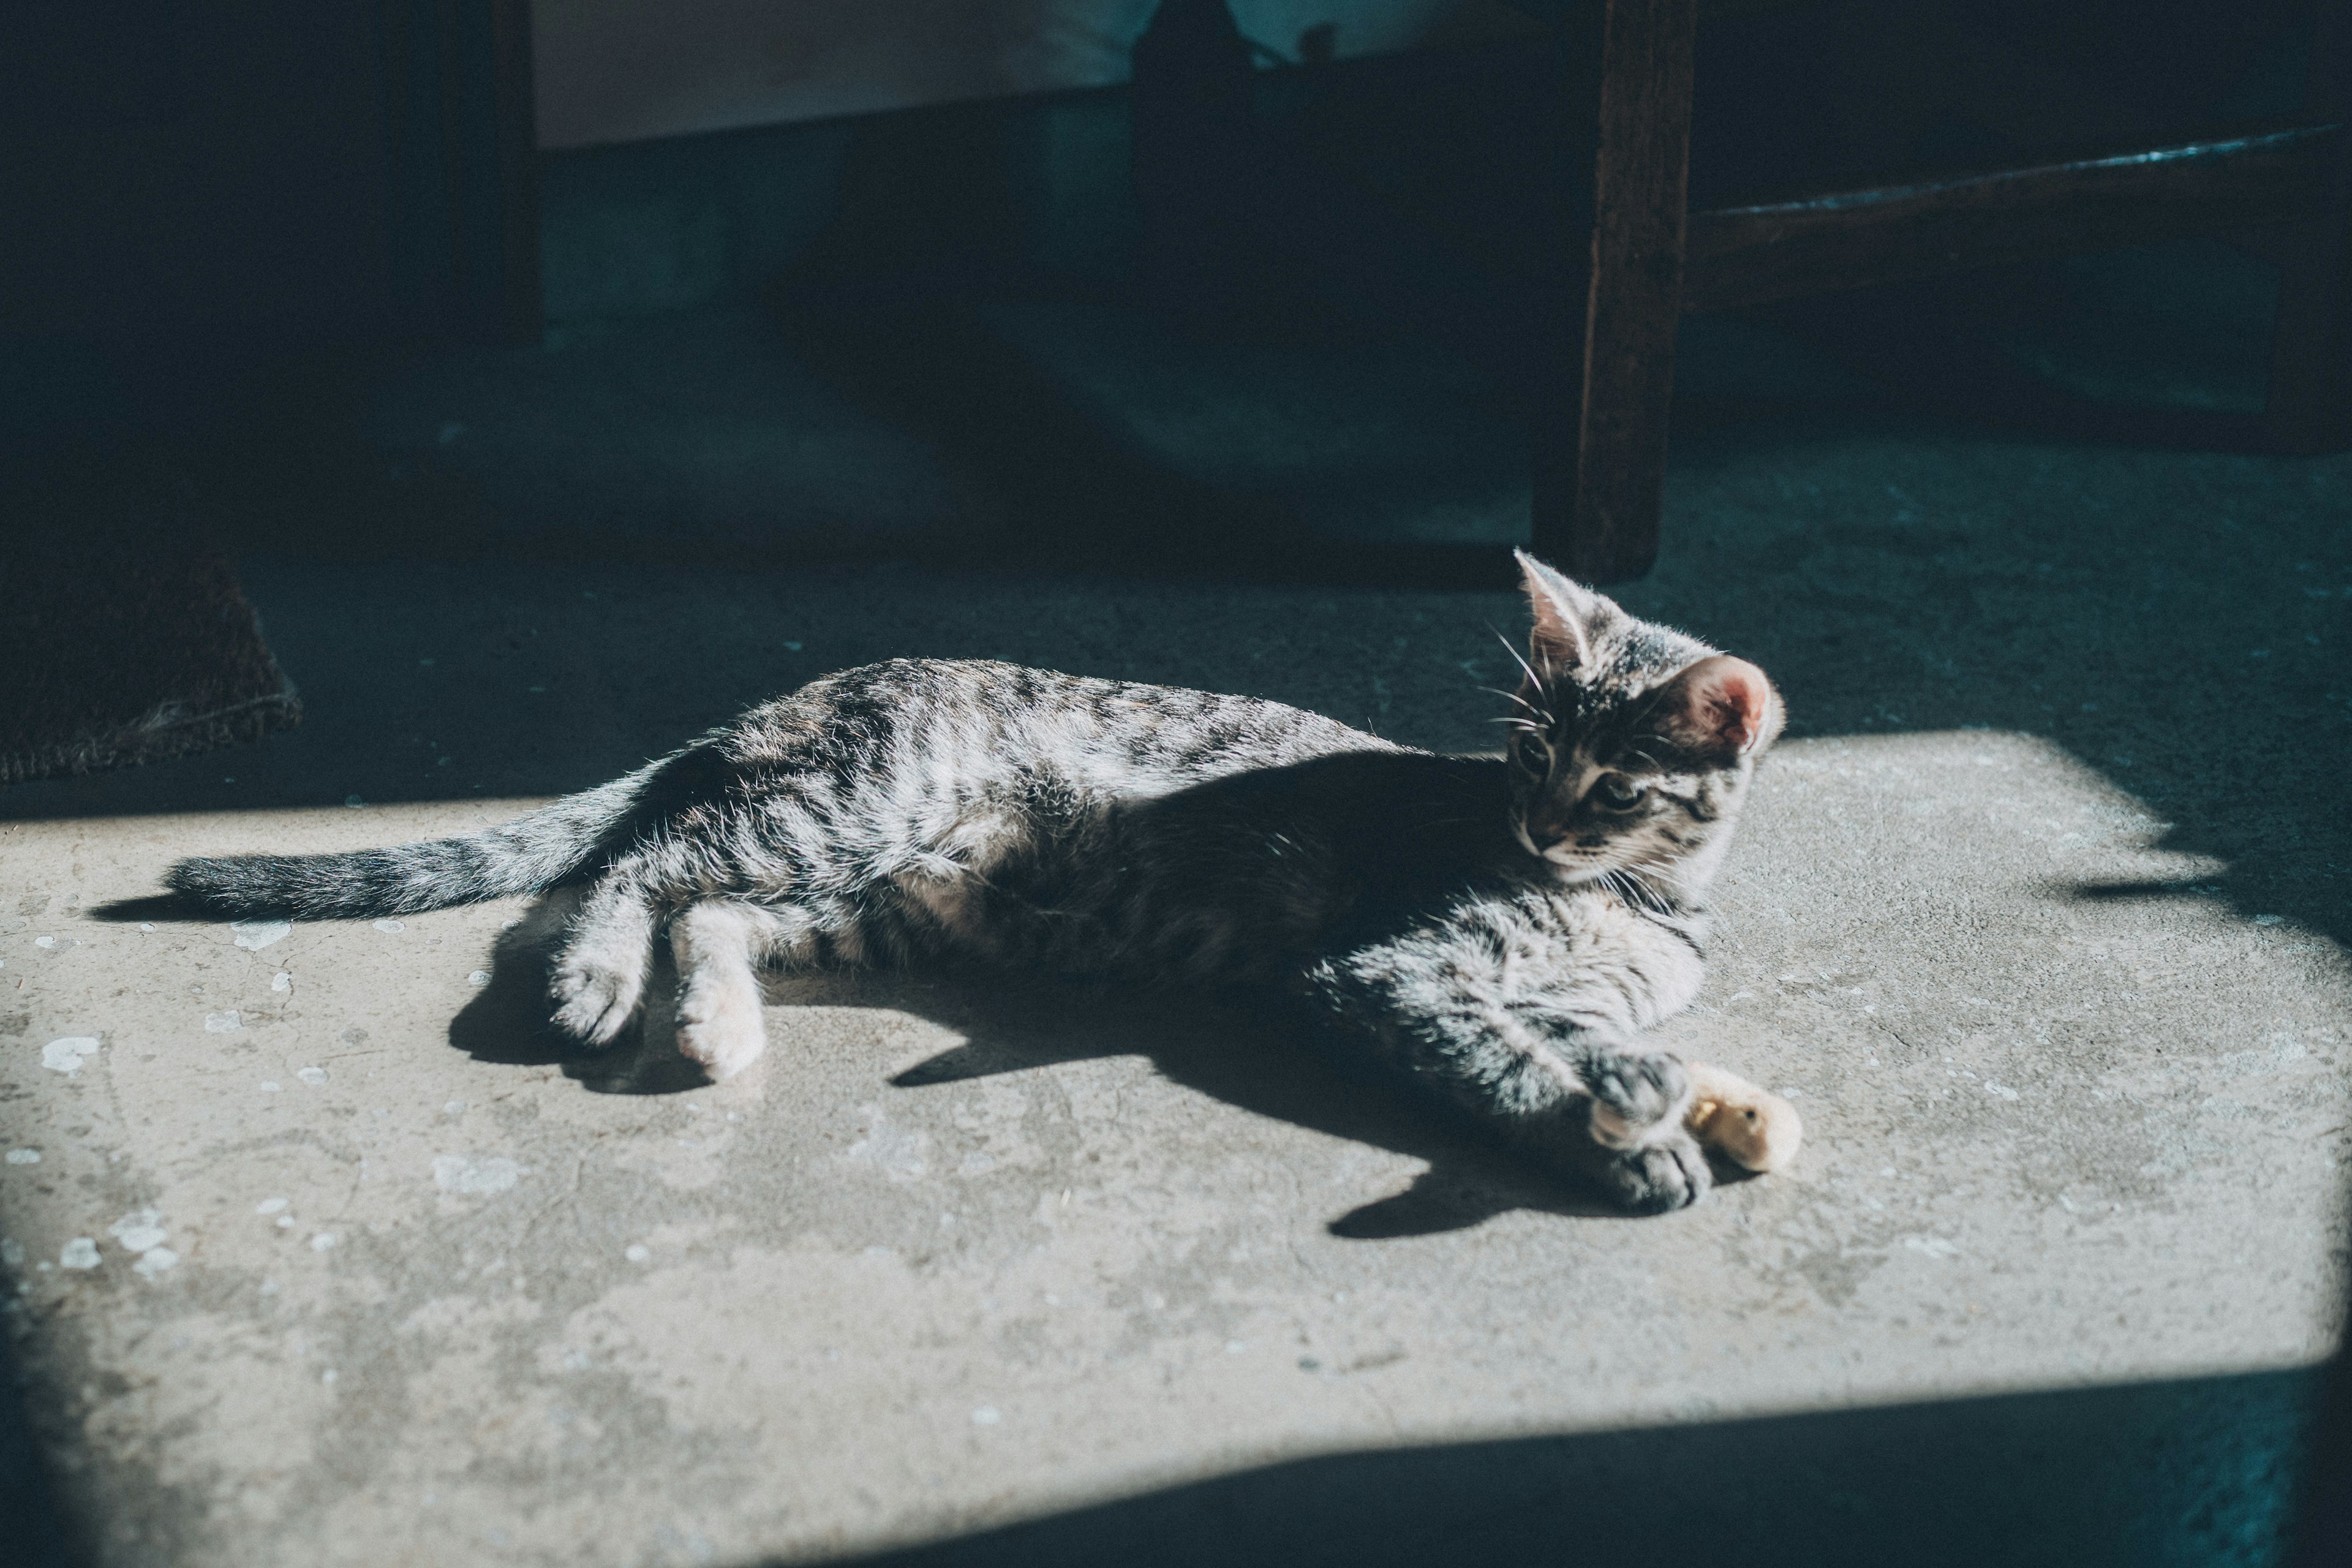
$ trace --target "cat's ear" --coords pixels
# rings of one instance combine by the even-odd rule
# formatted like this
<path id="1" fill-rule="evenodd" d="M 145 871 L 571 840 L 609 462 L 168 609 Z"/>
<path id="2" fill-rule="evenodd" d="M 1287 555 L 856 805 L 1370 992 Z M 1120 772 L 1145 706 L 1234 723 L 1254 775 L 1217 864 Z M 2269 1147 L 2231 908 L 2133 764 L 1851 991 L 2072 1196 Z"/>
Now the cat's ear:
<path id="1" fill-rule="evenodd" d="M 1572 672 L 1588 665 L 1599 631 L 1621 613 L 1611 600 L 1577 583 L 1522 550 L 1515 552 L 1534 618 L 1532 644 L 1541 664 Z"/>
<path id="2" fill-rule="evenodd" d="M 1657 733 L 1679 748 L 1727 763 L 1739 756 L 1759 751 L 1776 738 L 1783 722 L 1782 706 L 1762 669 L 1733 656 L 1717 655 L 1702 659 L 1679 674 L 1662 693 L 1654 721 Z"/>

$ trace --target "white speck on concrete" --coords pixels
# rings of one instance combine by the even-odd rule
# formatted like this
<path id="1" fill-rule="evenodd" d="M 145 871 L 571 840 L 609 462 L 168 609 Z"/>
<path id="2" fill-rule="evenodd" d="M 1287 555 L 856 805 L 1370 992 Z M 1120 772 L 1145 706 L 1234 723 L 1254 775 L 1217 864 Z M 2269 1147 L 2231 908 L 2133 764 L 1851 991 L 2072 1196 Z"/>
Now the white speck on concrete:
<path id="1" fill-rule="evenodd" d="M 152 922 L 140 922 L 138 928 L 141 931 L 152 933 L 158 928 Z"/>
<path id="2" fill-rule="evenodd" d="M 641 1244 L 632 1244 L 625 1249 L 624 1257 L 626 1260 L 635 1263 L 643 1263 L 648 1261 L 651 1256 L 649 1248 Z"/>
<path id="3" fill-rule="evenodd" d="M 2252 916 L 2252 923 L 2259 926 L 2275 926 L 2283 923 L 2283 917 L 2276 914 L 2266 913 Z"/>
<path id="4" fill-rule="evenodd" d="M 282 1215 L 275 1222 L 276 1227 L 283 1229 L 291 1229 L 297 1222 L 291 1215 Z"/>
<path id="5" fill-rule="evenodd" d="M 45 950 L 56 950 L 59 945 L 57 937 L 45 935 L 35 939 L 35 945 L 38 948 Z"/>
<path id="6" fill-rule="evenodd" d="M 315 1252 L 323 1252 L 332 1248 L 337 1245 L 338 1237 L 332 1233 L 321 1232 L 313 1235 L 310 1239 L 309 1246 Z"/>
<path id="7" fill-rule="evenodd" d="M 133 1272 L 145 1278 L 152 1279 L 175 1267 L 181 1256 L 168 1247 L 157 1246 L 143 1252 L 133 1267 Z"/>
<path id="8" fill-rule="evenodd" d="M 261 1091 L 267 1093 L 282 1092 L 282 1085 L 275 1080 L 263 1080 L 259 1086 Z"/>
<path id="9" fill-rule="evenodd" d="M 42 1059 L 45 1068 L 71 1074 L 79 1070 L 85 1059 L 93 1055 L 100 1049 L 100 1043 L 98 1038 L 87 1037 L 68 1037 L 51 1040 L 44 1048 Z"/>
<path id="10" fill-rule="evenodd" d="M 8 1151 L 5 1155 L 5 1163 L 12 1165 L 29 1165 L 40 1163 L 41 1156 L 38 1151 L 29 1148 L 16 1148 Z"/>
<path id="11" fill-rule="evenodd" d="M 315 1066 L 308 1066 L 299 1068 L 296 1075 L 299 1080 L 309 1086 L 315 1087 L 322 1085 L 328 1081 L 328 1074 L 324 1068 Z"/>
<path id="12" fill-rule="evenodd" d="M 492 977 L 488 971 L 477 970 L 469 973 L 467 979 L 470 984 L 479 986 L 488 984 Z"/>
<path id="13" fill-rule="evenodd" d="M 401 934 L 406 930 L 404 923 L 399 921 L 387 919 L 373 921 L 373 930 L 388 934 Z"/>
<path id="14" fill-rule="evenodd" d="M 467 1103 L 461 1100 L 452 1100 L 446 1102 L 442 1108 L 445 1114 L 453 1115 L 462 1114 L 467 1108 Z"/>
<path id="15" fill-rule="evenodd" d="M 1938 1258 L 1957 1257 L 1959 1250 L 1954 1243 L 1940 1237 L 1914 1236 L 1905 1238 L 1904 1245 L 1908 1248 Z"/>
<path id="16" fill-rule="evenodd" d="M 273 993 L 284 994 L 290 991 L 292 981 L 291 974 L 281 971 L 273 974 L 270 988 Z"/>
<path id="17" fill-rule="evenodd" d="M 1986 1080 L 1982 1086 L 1987 1092 L 2006 1100 L 2014 1101 L 2019 1099 L 2019 1091 L 1992 1080 Z"/>
<path id="18" fill-rule="evenodd" d="M 871 1122 L 867 1135 L 853 1143 L 846 1152 L 850 1158 L 877 1164 L 894 1179 L 905 1180 L 924 1176 L 928 1168 L 924 1152 L 929 1140 L 923 1132 L 890 1125 L 877 1106 L 869 1105 L 859 1108 Z"/>
<path id="19" fill-rule="evenodd" d="M 68 1241 L 61 1250 L 58 1261 L 60 1267 L 70 1269 L 84 1270 L 99 1267 L 100 1259 L 95 1239 L 89 1237 L 75 1237 Z"/>
<path id="20" fill-rule="evenodd" d="M 161 1215 L 154 1209 L 144 1209 L 124 1216 L 109 1227 L 109 1231 L 128 1252 L 142 1253 L 163 1245 L 167 1238 L 167 1232 L 161 1223 Z"/>
<path id="21" fill-rule="evenodd" d="M 283 920 L 257 919 L 233 922 L 230 926 L 236 946 L 251 951 L 262 951 L 290 935 L 291 922 Z"/>
<path id="22" fill-rule="evenodd" d="M 445 1191 L 469 1195 L 485 1195 L 514 1188 L 522 1174 L 522 1168 L 513 1160 L 500 1156 L 480 1158 L 454 1153 L 436 1156 L 431 1165 L 435 1183 Z"/>
<path id="23" fill-rule="evenodd" d="M 235 1009 L 205 1015 L 205 1032 L 217 1033 L 226 1033 L 236 1032 L 242 1029 L 241 1013 Z"/>
<path id="24" fill-rule="evenodd" d="M 973 1409 L 971 1415 L 971 1422 L 977 1426 L 992 1426 L 1000 1424 L 1003 1418 L 1001 1411 L 992 1405 L 981 1405 Z"/>
<path id="25" fill-rule="evenodd" d="M 339 1374 L 335 1369 L 325 1369 L 320 1375 L 321 1384 L 331 1385 L 338 1382 Z"/>
<path id="26" fill-rule="evenodd" d="M 257 1205 L 254 1213 L 262 1215 L 271 1215 L 282 1213 L 289 1207 L 289 1200 L 281 1196 L 275 1196 L 264 1200 Z"/>
<path id="27" fill-rule="evenodd" d="M 1228 1353 L 1238 1354 L 1246 1352 L 1249 1347 L 1246 1342 L 1239 1340 L 1227 1341 L 1224 1348 Z"/>

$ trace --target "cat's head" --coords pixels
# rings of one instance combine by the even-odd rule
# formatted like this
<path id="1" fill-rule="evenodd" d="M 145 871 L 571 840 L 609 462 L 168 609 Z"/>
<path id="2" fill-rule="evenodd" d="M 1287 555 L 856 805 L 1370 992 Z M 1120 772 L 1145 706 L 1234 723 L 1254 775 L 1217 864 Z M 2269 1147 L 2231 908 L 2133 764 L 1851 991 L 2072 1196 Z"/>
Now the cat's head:
<path id="1" fill-rule="evenodd" d="M 1549 861 L 1570 882 L 1601 881 L 1624 874 L 1674 883 L 1709 873 L 1721 853 L 1756 760 L 1779 734 L 1784 720 L 1780 700 L 1759 668 L 1633 615 L 1522 552 L 1518 557 L 1534 617 L 1525 679 L 1516 698 L 1507 753 L 1514 781 L 1513 826 L 1526 849 Z"/>

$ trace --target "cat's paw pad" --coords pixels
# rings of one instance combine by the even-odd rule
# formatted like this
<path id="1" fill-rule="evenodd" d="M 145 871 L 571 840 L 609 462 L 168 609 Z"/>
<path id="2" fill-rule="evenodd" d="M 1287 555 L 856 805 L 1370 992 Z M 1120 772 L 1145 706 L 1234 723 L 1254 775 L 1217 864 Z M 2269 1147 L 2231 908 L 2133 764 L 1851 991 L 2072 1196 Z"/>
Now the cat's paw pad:
<path id="1" fill-rule="evenodd" d="M 1687 1135 L 1677 1134 L 1634 1149 L 1606 1153 L 1591 1168 L 1591 1173 L 1609 1196 L 1627 1210 L 1640 1214 L 1662 1214 L 1691 1205 L 1704 1196 L 1713 1184 L 1713 1173 L 1698 1143 Z"/>
<path id="2" fill-rule="evenodd" d="M 550 996 L 557 1005 L 552 1019 L 556 1026 L 572 1037 L 591 1046 L 606 1047 L 618 1037 L 635 1013 L 641 985 L 636 977 L 604 966 L 576 963 L 560 966 L 550 978 Z"/>
<path id="3" fill-rule="evenodd" d="M 1629 1150 L 1662 1121 L 1679 1121 L 1693 1094 L 1687 1072 L 1680 1062 L 1664 1054 L 1612 1057 L 1588 1074 L 1593 1099 L 1589 1122 L 1594 1141 L 1612 1150 Z"/>
<path id="4" fill-rule="evenodd" d="M 681 1054 L 700 1065 L 712 1081 L 721 1081 L 740 1072 L 760 1057 L 766 1046 L 764 1018 L 755 992 L 748 996 L 732 995 L 712 1002 L 691 996 L 681 1005 L 676 1038 Z"/>

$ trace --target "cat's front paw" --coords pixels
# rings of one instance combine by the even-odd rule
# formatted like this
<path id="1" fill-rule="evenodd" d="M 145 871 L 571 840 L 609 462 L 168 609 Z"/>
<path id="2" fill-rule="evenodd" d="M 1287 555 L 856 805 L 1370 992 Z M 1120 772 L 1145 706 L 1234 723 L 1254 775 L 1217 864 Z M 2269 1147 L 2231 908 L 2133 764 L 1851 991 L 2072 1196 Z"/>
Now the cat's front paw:
<path id="1" fill-rule="evenodd" d="M 1631 1212 L 1648 1215 L 1670 1212 L 1696 1203 L 1713 1186 L 1713 1174 L 1702 1149 L 1694 1138 L 1678 1131 L 1631 1150 L 1612 1150 L 1596 1147 L 1586 1172 L 1612 1199 Z"/>
<path id="2" fill-rule="evenodd" d="M 1593 1098 L 1588 1117 L 1593 1141 L 1609 1150 L 1624 1151 L 1650 1142 L 1661 1124 L 1678 1126 L 1693 1095 L 1687 1072 L 1677 1059 L 1664 1054 L 1628 1054 L 1609 1055 L 1590 1068 L 1586 1074 Z"/>

